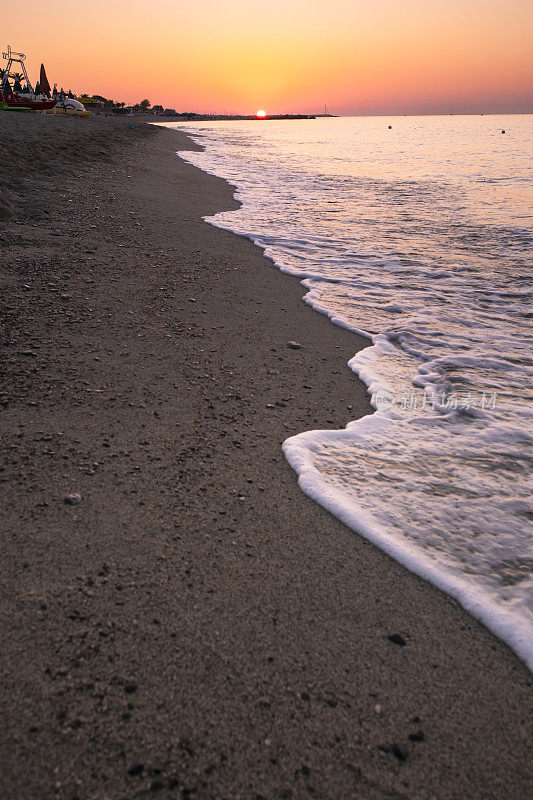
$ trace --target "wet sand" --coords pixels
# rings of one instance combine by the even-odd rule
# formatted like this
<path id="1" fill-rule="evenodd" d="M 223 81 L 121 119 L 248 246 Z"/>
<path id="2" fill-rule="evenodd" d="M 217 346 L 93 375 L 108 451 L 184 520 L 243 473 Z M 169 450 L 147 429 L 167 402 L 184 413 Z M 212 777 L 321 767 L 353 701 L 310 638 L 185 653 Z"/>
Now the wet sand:
<path id="1" fill-rule="evenodd" d="M 18 798 L 309 798 L 522 800 L 533 790 L 528 759 L 532 737 L 531 675 L 510 651 L 449 598 L 405 570 L 304 496 L 280 449 L 285 437 L 310 428 L 338 427 L 370 411 L 364 388 L 345 364 L 366 341 L 333 325 L 302 302 L 303 287 L 274 268 L 251 242 L 205 224 L 200 216 L 235 207 L 231 187 L 179 160 L 173 153 L 192 144 L 179 132 L 104 117 L 84 120 L 6 114 L 0 114 L 0 193 L 5 213 L 0 226 L 2 305 L 2 514 L 0 695 L 2 798 Z M 300 351 L 287 348 L 290 339 L 302 344 Z"/>

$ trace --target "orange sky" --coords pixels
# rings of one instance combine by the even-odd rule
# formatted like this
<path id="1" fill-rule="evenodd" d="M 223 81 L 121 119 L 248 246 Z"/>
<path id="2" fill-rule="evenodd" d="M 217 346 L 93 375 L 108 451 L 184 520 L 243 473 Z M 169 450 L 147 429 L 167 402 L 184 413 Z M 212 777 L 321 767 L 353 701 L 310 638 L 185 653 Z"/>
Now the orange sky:
<path id="1" fill-rule="evenodd" d="M 35 81 L 41 60 L 45 62 L 50 82 L 77 92 L 87 91 L 131 103 L 144 99 L 180 110 L 250 113 L 261 107 L 271 112 L 318 112 L 326 102 L 333 113 L 420 113 L 496 111 L 533 112 L 533 3 L 529 0 L 270 0 L 259 3 L 252 0 L 201 0 L 196 3 L 165 0 L 27 0 L 23 7 L 2 10 L 2 50 L 7 44 L 26 53 L 30 77 Z"/>

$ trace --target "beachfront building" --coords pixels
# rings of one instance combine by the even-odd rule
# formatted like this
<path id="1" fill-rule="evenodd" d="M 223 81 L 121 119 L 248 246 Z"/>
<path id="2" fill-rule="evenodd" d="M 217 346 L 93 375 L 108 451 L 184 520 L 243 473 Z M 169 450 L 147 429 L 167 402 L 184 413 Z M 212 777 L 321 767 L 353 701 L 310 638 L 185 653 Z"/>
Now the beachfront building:
<path id="1" fill-rule="evenodd" d="M 104 103 L 102 100 L 92 97 L 82 96 L 77 98 L 88 110 L 93 111 L 104 111 Z"/>
<path id="2" fill-rule="evenodd" d="M 133 106 L 117 106 L 112 109 L 112 113 L 118 115 L 131 115 L 135 113 L 135 110 Z"/>

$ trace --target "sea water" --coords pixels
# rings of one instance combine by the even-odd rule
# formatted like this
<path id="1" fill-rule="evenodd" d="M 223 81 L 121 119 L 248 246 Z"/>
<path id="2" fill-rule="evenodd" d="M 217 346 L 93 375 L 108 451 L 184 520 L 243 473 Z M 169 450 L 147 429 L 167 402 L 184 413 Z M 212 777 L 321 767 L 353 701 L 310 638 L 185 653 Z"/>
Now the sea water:
<path id="1" fill-rule="evenodd" d="M 349 366 L 366 384 L 376 411 L 341 430 L 313 430 L 290 437 L 282 446 L 304 492 L 402 563 L 449 593 L 515 650 L 533 670 L 533 591 L 531 537 L 533 514 L 529 482 L 533 439 L 531 397 L 532 356 L 531 243 L 533 168 L 533 117 L 528 116 L 321 118 L 315 120 L 223 122 L 178 124 L 206 149 L 180 154 L 188 161 L 235 184 L 242 208 L 207 219 L 214 225 L 252 238 L 281 270 L 299 277 L 307 291 L 304 300 L 337 324 L 368 336 L 368 347 L 352 357 Z"/>

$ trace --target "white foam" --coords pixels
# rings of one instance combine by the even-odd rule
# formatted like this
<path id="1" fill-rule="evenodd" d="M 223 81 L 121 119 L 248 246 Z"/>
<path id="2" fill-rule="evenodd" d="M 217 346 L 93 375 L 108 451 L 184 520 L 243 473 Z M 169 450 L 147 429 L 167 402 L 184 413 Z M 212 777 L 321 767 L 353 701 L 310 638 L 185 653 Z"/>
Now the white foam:
<path id="1" fill-rule="evenodd" d="M 533 671 L 533 583 L 530 573 L 530 514 L 526 448 L 533 440 L 524 432 L 533 417 L 524 402 L 531 380 L 530 339 L 526 328 L 528 296 L 524 260 L 527 233 L 517 222 L 524 215 L 518 199 L 511 208 L 507 197 L 526 161 L 516 162 L 517 149 L 491 164 L 483 144 L 484 128 L 471 133 L 479 121 L 467 120 L 450 141 L 426 119 L 414 122 L 398 120 L 406 134 L 380 139 L 379 120 L 329 121 L 328 136 L 318 141 L 321 123 L 306 129 L 307 147 L 291 141 L 296 127 L 270 127 L 203 126 L 204 153 L 181 153 L 186 160 L 235 184 L 243 208 L 206 219 L 212 224 L 252 239 L 281 271 L 298 276 L 306 290 L 305 302 L 340 326 L 369 337 L 369 346 L 355 355 L 348 365 L 365 383 L 377 412 L 338 431 L 311 431 L 289 438 L 282 446 L 304 492 L 411 570 L 450 594 L 519 654 Z M 499 397 L 494 407 L 454 406 L 447 398 L 458 392 Z M 498 191 L 492 185 L 490 195 L 475 174 L 497 169 Z M 449 156 L 462 134 L 462 158 Z M 325 198 L 334 198 L 336 213 L 329 214 Z M 383 411 L 383 391 L 394 402 Z M 414 149 L 410 143 L 426 131 Z M 471 146 L 478 141 L 479 157 Z"/>
<path id="2" fill-rule="evenodd" d="M 379 417 L 380 412 L 352 423 L 343 431 L 311 431 L 288 438 L 283 444 L 283 452 L 288 462 L 297 473 L 299 486 L 305 494 L 325 508 L 344 523 L 388 554 L 410 571 L 429 581 L 454 598 L 470 613 L 517 653 L 533 672 L 533 628 L 520 610 L 506 609 L 488 593 L 455 571 L 444 567 L 406 539 L 390 534 L 373 515 L 353 502 L 348 504 L 343 493 L 324 483 L 320 472 L 314 467 L 312 455 L 316 447 L 323 447 L 325 442 L 353 442 L 362 433 L 369 435 L 379 427 L 383 434 L 383 420 Z"/>

